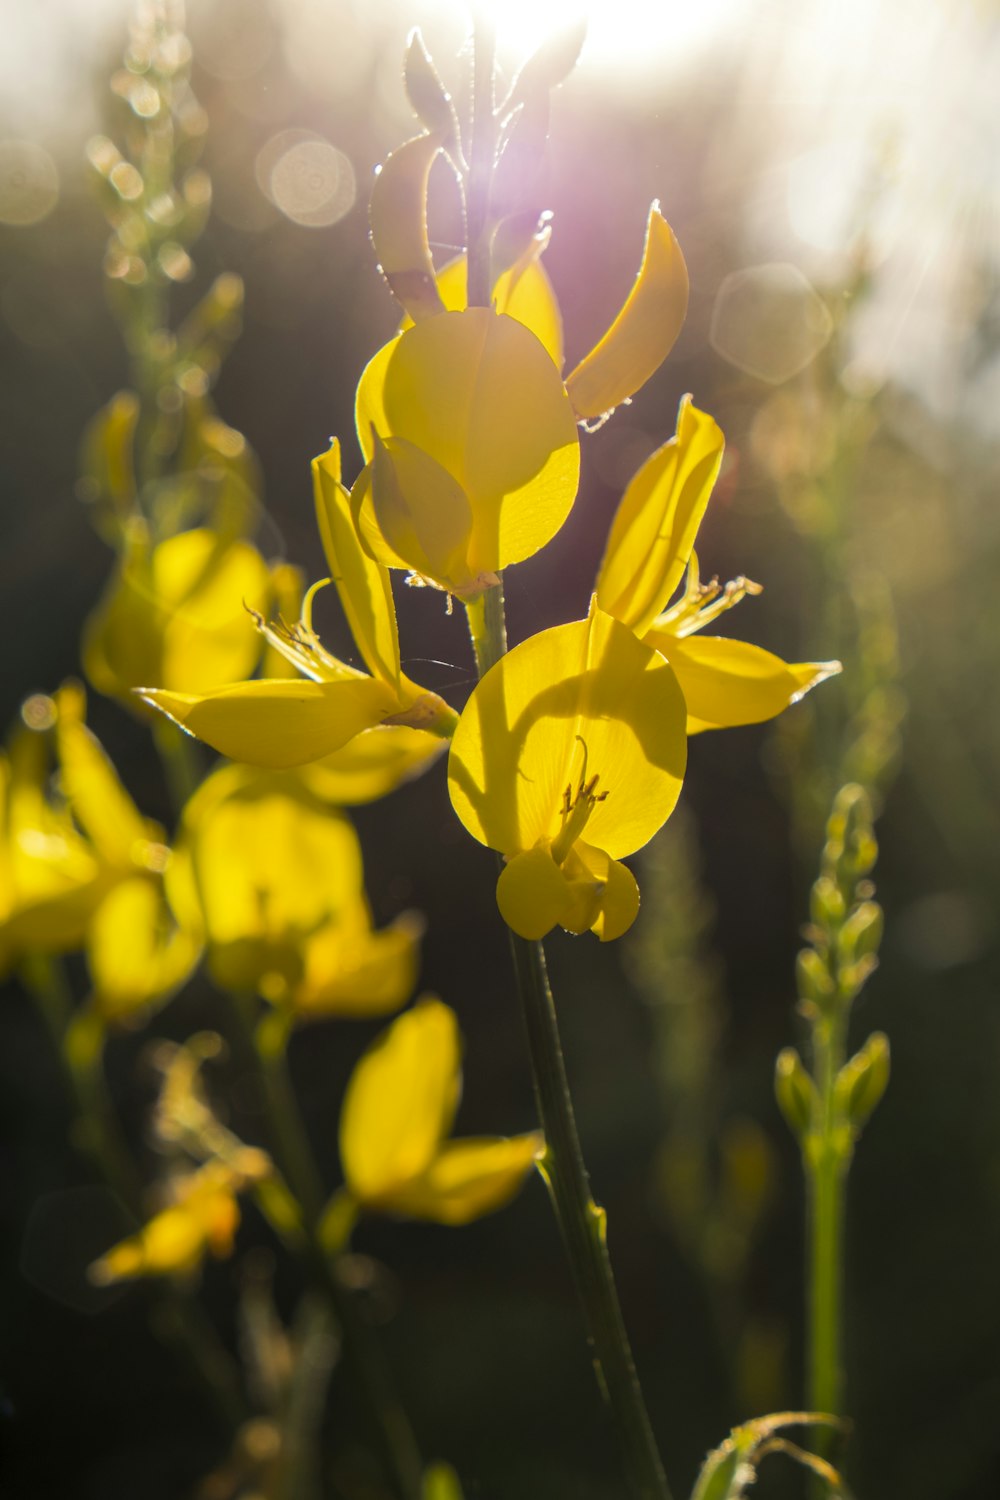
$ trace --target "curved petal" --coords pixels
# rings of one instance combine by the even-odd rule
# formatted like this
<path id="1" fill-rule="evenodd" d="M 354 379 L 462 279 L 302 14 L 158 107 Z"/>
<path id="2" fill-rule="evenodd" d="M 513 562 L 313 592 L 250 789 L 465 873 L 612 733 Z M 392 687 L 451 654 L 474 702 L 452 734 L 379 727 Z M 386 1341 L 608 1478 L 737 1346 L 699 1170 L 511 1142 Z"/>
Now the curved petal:
<path id="1" fill-rule="evenodd" d="M 555 535 L 572 506 L 579 476 L 579 446 L 574 417 L 555 366 L 536 338 L 514 319 L 481 307 L 428 319 L 405 332 L 370 362 L 358 387 L 359 438 L 367 462 L 373 455 L 372 424 L 381 437 L 394 436 L 412 442 L 448 471 L 469 499 L 474 519 L 469 565 L 474 574 L 491 572 L 531 555 Z"/>
<path id="2" fill-rule="evenodd" d="M 358 1202 L 375 1206 L 425 1173 L 452 1124 L 460 1090 L 460 1042 L 455 1014 L 438 1000 L 423 1000 L 393 1023 L 364 1055 L 354 1070 L 346 1091 L 340 1121 L 340 1154 L 348 1190 Z"/>
<path id="3" fill-rule="evenodd" d="M 518 645 L 485 675 L 471 696 L 455 731 L 449 763 L 449 787 L 455 811 L 472 836 L 510 856 L 560 835 L 568 796 L 573 803 L 583 782 L 598 776 L 597 799 L 586 825 L 586 840 L 617 858 L 642 846 L 670 815 L 678 797 L 686 763 L 685 703 L 672 671 L 663 671 L 666 662 L 617 621 L 595 609 L 585 620 L 547 630 Z"/>
<path id="4" fill-rule="evenodd" d="M 442 312 L 444 307 L 438 292 L 427 234 L 426 215 L 427 188 L 430 171 L 445 138 L 445 131 L 417 136 L 394 150 L 382 164 L 374 180 L 370 202 L 370 221 L 373 246 L 382 272 L 393 293 L 411 317 L 422 318 Z"/>
<path id="5" fill-rule="evenodd" d="M 417 1181 L 397 1192 L 384 1206 L 393 1213 L 454 1226 L 463 1225 L 505 1206 L 520 1189 L 544 1149 L 544 1138 L 538 1133 L 510 1138 L 469 1138 L 447 1143 L 436 1156 L 425 1174 Z"/>
<path id="6" fill-rule="evenodd" d="M 683 255 L 670 228 L 655 202 L 650 209 L 643 259 L 638 276 L 624 305 L 603 337 L 567 377 L 566 388 L 578 416 L 592 419 L 603 415 L 635 393 L 645 383 L 669 354 L 684 322 L 688 300 L 688 277 Z"/>
<path id="7" fill-rule="evenodd" d="M 681 401 L 675 437 L 654 453 L 631 479 L 615 514 L 596 584 L 597 604 L 642 637 L 679 585 L 693 549 L 694 541 L 720 468 L 724 446 L 723 434 L 711 417 L 695 408 L 687 395 Z"/>
<path id="8" fill-rule="evenodd" d="M 121 1019 L 167 998 L 189 976 L 197 961 L 201 946 L 192 932 L 174 925 L 158 882 L 139 876 L 118 883 L 102 902 L 88 931 L 87 958 L 97 1010 L 108 1019 Z"/>
<path id="9" fill-rule="evenodd" d="M 363 732 L 337 751 L 305 767 L 302 772 L 317 795 L 337 806 L 362 805 L 386 795 L 405 782 L 423 773 L 447 748 L 447 741 L 426 731 L 399 725 L 378 727 Z"/>
<path id="10" fill-rule="evenodd" d="M 80 685 L 67 683 L 56 694 L 56 739 L 63 788 L 77 821 L 87 834 L 101 858 L 126 869 L 143 861 L 143 851 L 156 831 L 141 815 L 122 784 L 108 755 L 84 722 L 85 696 Z"/>
<path id="11" fill-rule="evenodd" d="M 316 512 L 325 555 L 354 639 L 369 671 L 399 689 L 400 659 L 397 625 L 390 580 L 387 570 L 367 554 L 360 541 L 352 517 L 350 495 L 341 482 L 340 442 L 334 439 L 328 452 L 314 459 L 312 465 Z"/>
<path id="12" fill-rule="evenodd" d="M 839 662 L 788 664 L 772 653 L 749 643 L 727 638 L 698 635 L 681 638 L 651 630 L 644 639 L 663 653 L 673 666 L 688 705 L 688 733 L 760 722 L 775 717 L 821 681 L 841 671 Z"/>
<path id="13" fill-rule="evenodd" d="M 631 871 L 623 864 L 610 858 L 601 850 L 595 850 L 580 839 L 573 850 L 591 870 L 601 878 L 602 888 L 599 912 L 591 927 L 602 942 L 614 940 L 624 934 L 632 925 L 638 913 L 640 902 L 639 888 Z"/>
<path id="14" fill-rule="evenodd" d="M 500 914 L 511 929 L 527 940 L 540 940 L 560 921 L 573 904 L 573 894 L 563 872 L 555 862 L 547 845 L 541 845 L 516 855 L 505 865 L 498 880 L 496 894 Z"/>
<path id="15" fill-rule="evenodd" d="M 465 493 L 450 473 L 415 444 L 391 436 L 384 442 L 376 436 L 371 472 L 371 498 L 378 529 L 395 553 L 404 559 L 408 567 L 451 592 L 462 595 L 473 581 L 467 561 L 473 526 L 472 511 Z"/>
<path id="16" fill-rule="evenodd" d="M 496 279 L 493 291 L 493 300 L 497 311 L 513 318 L 531 331 L 550 355 L 558 371 L 563 364 L 563 334 L 561 314 L 552 284 L 539 258 L 546 241 L 535 240 L 528 253 Z M 437 274 L 438 290 L 445 308 L 450 311 L 461 311 L 467 308 L 467 260 L 464 254 L 447 263 Z M 413 320 L 403 319 L 402 331 L 411 326 Z"/>
<path id="17" fill-rule="evenodd" d="M 424 923 L 413 917 L 403 917 L 386 929 L 372 933 L 365 913 L 365 930 L 356 930 L 355 925 L 341 921 L 320 930 L 305 943 L 303 976 L 289 998 L 298 1020 L 335 1016 L 357 1018 L 384 1016 L 400 1008 L 414 991 L 419 964 L 419 945 Z"/>
<path id="18" fill-rule="evenodd" d="M 185 729 L 229 758 L 265 768 L 283 769 L 302 765 L 338 750 L 357 734 L 376 725 L 399 709 L 398 701 L 388 685 L 373 678 L 360 676 L 339 681 L 318 683 L 302 679 L 267 679 L 236 684 L 202 696 L 151 689 L 139 689 L 141 696 Z"/>

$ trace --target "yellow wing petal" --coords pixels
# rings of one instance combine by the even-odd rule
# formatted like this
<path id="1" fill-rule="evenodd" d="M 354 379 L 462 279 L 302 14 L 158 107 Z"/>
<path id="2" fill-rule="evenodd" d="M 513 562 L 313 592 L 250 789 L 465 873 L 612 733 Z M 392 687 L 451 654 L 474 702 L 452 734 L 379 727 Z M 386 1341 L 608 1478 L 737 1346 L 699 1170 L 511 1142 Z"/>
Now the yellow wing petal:
<path id="1" fill-rule="evenodd" d="M 695 538 L 721 465 L 724 437 L 713 419 L 693 406 L 688 395 L 681 401 L 676 436 L 652 455 L 629 482 L 614 518 L 596 584 L 598 606 L 643 636 L 678 586 L 691 555 Z"/>
<path id="2" fill-rule="evenodd" d="M 335 438 L 329 451 L 312 461 L 316 510 L 320 533 L 332 579 L 336 586 L 352 633 L 369 671 L 399 689 L 400 661 L 397 625 L 390 580 L 387 569 L 370 557 L 360 543 L 352 516 L 350 495 L 341 482 L 340 444 Z"/>
<path id="3" fill-rule="evenodd" d="M 397 1192 L 385 1206 L 387 1210 L 404 1216 L 430 1220 L 452 1226 L 462 1225 L 506 1206 L 520 1189 L 544 1149 L 544 1138 L 538 1133 L 511 1138 L 469 1138 L 445 1144 L 421 1179 Z"/>
<path id="4" fill-rule="evenodd" d="M 582 418 L 599 418 L 635 393 L 645 383 L 669 354 L 684 322 L 688 301 L 688 277 L 683 255 L 670 228 L 655 202 L 650 210 L 643 259 L 636 282 L 609 330 L 567 377 L 566 386 L 575 411 Z"/>
<path id="5" fill-rule="evenodd" d="M 449 763 L 449 789 L 456 812 L 472 836 L 510 856 L 560 834 L 567 790 L 573 800 L 582 779 L 599 775 L 598 801 L 586 826 L 586 840 L 617 858 L 642 846 L 669 816 L 678 798 L 686 760 L 684 701 L 672 671 L 663 672 L 664 660 L 611 617 L 595 609 L 588 619 L 545 631 L 516 646 L 484 677 L 471 696 L 455 731 Z"/>
<path id="6" fill-rule="evenodd" d="M 361 1203 L 374 1206 L 424 1174 L 452 1124 L 460 1090 L 460 1041 L 454 1012 L 437 1000 L 423 1000 L 393 1023 L 369 1049 L 355 1068 L 345 1095 L 340 1124 L 340 1153 L 348 1191 Z"/>
<path id="7" fill-rule="evenodd" d="M 742 641 L 700 635 L 681 638 L 651 630 L 644 639 L 661 650 L 673 666 L 688 705 L 688 732 L 756 723 L 775 717 L 821 681 L 841 671 L 839 662 L 788 664 L 764 649 Z"/>
<path id="8" fill-rule="evenodd" d="M 396 555 L 404 559 L 408 567 L 453 593 L 464 595 L 474 580 L 467 564 L 473 525 L 472 509 L 460 485 L 443 466 L 416 445 L 403 439 L 390 437 L 384 442 L 377 438 L 371 470 L 371 496 L 375 519 L 380 531 Z"/>
<path id="9" fill-rule="evenodd" d="M 318 683 L 302 679 L 267 679 L 236 684 L 201 696 L 150 689 L 140 689 L 141 696 L 185 729 L 229 758 L 262 767 L 281 769 L 302 765 L 338 750 L 357 734 L 376 725 L 400 707 L 389 685 L 372 678 L 360 676 L 339 681 Z"/>
<path id="10" fill-rule="evenodd" d="M 504 922 L 521 936 L 530 940 L 540 940 L 563 918 L 573 903 L 573 895 L 563 871 L 555 862 L 547 845 L 540 845 L 513 857 L 503 868 L 497 884 L 497 904 Z"/>

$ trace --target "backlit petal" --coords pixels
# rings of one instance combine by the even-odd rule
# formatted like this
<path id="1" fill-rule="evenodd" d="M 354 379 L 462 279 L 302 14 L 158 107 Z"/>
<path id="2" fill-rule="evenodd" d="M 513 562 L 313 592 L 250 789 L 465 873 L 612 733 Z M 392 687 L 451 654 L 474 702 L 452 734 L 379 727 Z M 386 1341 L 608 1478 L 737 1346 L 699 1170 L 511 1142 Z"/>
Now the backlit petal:
<path id="1" fill-rule="evenodd" d="M 404 1216 L 425 1219 L 453 1226 L 464 1224 L 504 1207 L 517 1193 L 534 1166 L 544 1147 L 543 1137 L 538 1133 L 511 1138 L 470 1138 L 446 1143 L 434 1159 L 423 1177 L 396 1193 L 386 1206 L 390 1211 Z"/>
<path id="2" fill-rule="evenodd" d="M 497 902 L 500 913 L 507 925 L 525 939 L 540 940 L 560 921 L 573 903 L 573 894 L 561 869 L 555 862 L 547 845 L 540 845 L 514 856 L 504 867 L 497 883 Z"/>
<path id="3" fill-rule="evenodd" d="M 373 245 L 383 274 L 395 296 L 412 317 L 423 318 L 443 311 L 427 237 L 426 216 L 427 185 L 431 168 L 445 138 L 444 131 L 413 138 L 394 150 L 382 164 L 373 184 L 370 203 L 370 220 Z"/>
<path id="4" fill-rule="evenodd" d="M 320 930 L 305 943 L 303 976 L 289 998 L 299 1020 L 332 1016 L 359 1018 L 384 1016 L 400 1008 L 414 992 L 419 964 L 419 941 L 424 925 L 417 919 L 404 917 L 386 929 L 373 933 L 365 910 L 366 931 L 343 921 Z"/>
<path id="5" fill-rule="evenodd" d="M 343 806 L 363 804 L 384 796 L 403 783 L 421 774 L 447 747 L 447 741 L 424 731 L 403 726 L 384 726 L 363 732 L 339 750 L 304 768 L 302 773 L 319 796 L 332 803 Z"/>
<path id="6" fill-rule="evenodd" d="M 62 785 L 77 820 L 84 829 L 101 857 L 122 867 L 141 862 L 141 848 L 149 842 L 151 830 L 122 784 L 112 763 L 100 743 L 84 723 L 85 696 L 78 684 L 63 685 L 56 697 L 57 714 L 56 733 Z"/>
<path id="7" fill-rule="evenodd" d="M 344 1099 L 340 1125 L 340 1153 L 348 1190 L 360 1202 L 375 1205 L 411 1183 L 428 1169 L 453 1121 L 460 1088 L 460 1042 L 455 1016 L 449 1008 L 436 1000 L 423 1000 L 393 1023 L 364 1055 L 352 1074 Z"/>
<path id="8" fill-rule="evenodd" d="M 583 418 L 598 418 L 631 396 L 649 379 L 670 352 L 683 324 L 688 304 L 688 276 L 682 253 L 670 228 L 655 202 L 650 211 L 642 266 L 623 307 L 604 336 L 567 377 L 566 386 L 575 411 Z"/>
<path id="9" fill-rule="evenodd" d="M 722 433 L 712 418 L 693 406 L 689 396 L 681 401 L 676 435 L 646 461 L 628 484 L 615 516 L 596 584 L 598 605 L 642 637 L 680 583 L 720 467 L 724 444 Z"/>
<path id="10" fill-rule="evenodd" d="M 340 444 L 335 438 L 329 451 L 312 461 L 316 510 L 320 533 L 329 568 L 357 646 L 370 672 L 398 688 L 400 668 L 399 646 L 395 610 L 388 571 L 366 553 L 359 540 L 352 517 L 350 495 L 341 482 Z"/>
<path id="11" fill-rule="evenodd" d="M 455 731 L 449 763 L 449 785 L 454 809 L 472 836 L 510 856 L 556 836 L 562 827 L 561 813 L 567 789 L 573 797 L 583 776 L 599 776 L 598 792 L 608 794 L 596 804 L 586 828 L 586 840 L 617 858 L 642 846 L 670 815 L 678 797 L 686 759 L 684 702 L 675 677 L 660 657 L 615 620 L 595 609 L 588 619 L 547 630 L 518 645 L 487 673 L 471 696 Z"/>
<path id="12" fill-rule="evenodd" d="M 263 767 L 281 769 L 302 765 L 338 750 L 355 735 L 376 725 L 400 707 L 390 686 L 373 678 L 359 676 L 338 681 L 318 683 L 302 679 L 268 679 L 239 683 L 202 696 L 142 689 L 141 696 L 185 729 L 231 759 Z"/>
<path id="13" fill-rule="evenodd" d="M 468 497 L 473 513 L 473 538 L 468 563 L 474 573 L 491 572 L 531 555 L 552 538 L 565 519 L 575 496 L 579 471 L 579 446 L 573 414 L 553 362 L 534 336 L 515 320 L 483 307 L 424 320 L 377 354 L 364 373 L 358 391 L 358 435 L 367 461 L 373 453 L 370 423 L 382 437 L 395 436 L 415 444 L 449 472 Z"/>
<path id="14" fill-rule="evenodd" d="M 681 638 L 651 630 L 644 639 L 661 650 L 673 666 L 687 702 L 689 734 L 708 729 L 757 723 L 774 717 L 818 683 L 840 671 L 839 662 L 790 664 L 758 646 L 729 638 L 694 635 Z"/>
<path id="15" fill-rule="evenodd" d="M 96 1008 L 108 1019 L 121 1019 L 164 999 L 188 977 L 199 956 L 199 945 L 192 933 L 175 926 L 158 882 L 139 876 L 118 883 L 99 905 L 87 937 L 87 957 Z"/>
<path id="16" fill-rule="evenodd" d="M 377 438 L 371 470 L 371 497 L 378 529 L 395 553 L 413 570 L 454 593 L 463 594 L 472 581 L 468 560 L 473 524 L 471 506 L 460 485 L 443 466 L 417 446 L 403 439 L 390 437 L 384 442 Z"/>

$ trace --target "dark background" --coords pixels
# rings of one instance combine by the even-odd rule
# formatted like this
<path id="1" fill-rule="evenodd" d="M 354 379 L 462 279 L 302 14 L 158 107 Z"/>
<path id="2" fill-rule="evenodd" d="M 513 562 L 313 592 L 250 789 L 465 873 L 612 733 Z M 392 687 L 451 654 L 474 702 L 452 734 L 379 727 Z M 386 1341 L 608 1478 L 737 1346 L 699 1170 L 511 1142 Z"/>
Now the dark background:
<path id="1" fill-rule="evenodd" d="M 881 30 L 813 8 L 752 4 L 678 59 L 637 34 L 635 76 L 588 58 L 556 98 L 550 162 L 555 234 L 546 262 L 562 303 L 571 364 L 604 328 L 632 279 L 649 201 L 660 196 L 692 269 L 692 310 L 674 355 L 638 398 L 585 443 L 582 493 L 559 542 L 507 578 L 512 638 L 583 613 L 620 483 L 669 431 L 685 390 L 716 415 L 729 439 L 730 462 L 699 544 L 704 572 L 760 578 L 767 593 L 742 607 L 731 630 L 794 659 L 854 652 L 853 623 L 829 611 L 833 563 L 872 572 L 892 590 L 908 714 L 898 761 L 885 775 L 877 885 L 888 923 L 881 964 L 858 1006 L 856 1043 L 877 1027 L 891 1036 L 894 1076 L 851 1170 L 848 1261 L 849 1474 L 862 1499 L 973 1500 L 1000 1492 L 1000 1160 L 996 576 L 997 182 L 989 176 L 989 67 L 998 42 L 989 6 L 967 11 L 915 47 L 905 7 L 878 7 Z M 799 730 L 744 729 L 694 740 L 681 814 L 637 867 L 647 899 L 633 934 L 610 949 L 559 934 L 547 944 L 588 1163 L 608 1221 L 627 1325 L 676 1494 L 687 1494 L 704 1452 L 750 1414 L 801 1405 L 802 1183 L 795 1150 L 771 1100 L 773 1057 L 796 1039 L 794 958 L 821 843 L 821 818 L 796 808 L 795 785 L 833 764 L 853 699 L 843 680 L 824 685 L 822 714 L 802 704 Z M 260 456 L 267 512 L 257 542 L 320 575 L 307 461 L 339 433 L 356 472 L 351 408 L 358 371 L 395 325 L 367 240 L 364 194 L 373 165 L 410 130 L 396 65 L 412 15 L 389 5 L 331 8 L 321 69 L 294 69 L 294 8 L 192 3 L 195 91 L 210 115 L 206 160 L 217 202 L 179 311 L 222 269 L 246 279 L 246 323 L 216 391 L 220 411 Z M 114 1208 L 73 1152 L 60 1076 L 38 1019 L 14 983 L 0 1008 L 3 1278 L 1 1435 L 9 1496 L 179 1497 L 220 1457 L 217 1429 L 146 1325 L 142 1287 L 97 1300 L 82 1270 L 107 1241 Z M 69 59 L 76 15 L 47 6 L 62 71 L 30 109 L 14 88 L 7 135 L 40 140 L 57 160 L 62 190 L 50 215 L 30 227 L 0 223 L 1 711 L 9 724 L 24 697 L 78 671 L 78 634 L 112 563 L 73 492 L 84 424 L 129 376 L 100 273 L 106 227 L 88 192 L 81 155 L 89 131 L 119 125 L 105 82 L 121 53 L 121 11 Z M 454 1463 L 470 1497 L 600 1496 L 621 1492 L 567 1271 L 540 1181 L 501 1214 L 462 1231 L 372 1221 L 359 1231 L 356 1248 L 376 1259 L 386 1347 L 424 1452 Z M 468 1049 L 459 1133 L 516 1132 L 534 1123 L 526 1059 L 488 857 L 453 820 L 441 767 L 356 816 L 377 921 L 414 906 L 429 919 L 421 982 L 458 1010 Z M 841 518 L 842 551 L 797 518 L 755 422 L 776 393 L 834 408 L 846 389 L 867 404 L 873 433 Z M 725 356 L 725 278 L 766 262 L 794 263 L 835 311 L 839 339 L 805 370 L 767 382 Z M 351 156 L 360 188 L 354 209 L 327 229 L 290 223 L 257 189 L 252 164 L 265 141 L 287 126 L 318 133 Z M 344 1023 L 303 1030 L 292 1043 L 293 1070 L 325 1178 L 337 1184 L 336 1121 L 344 1078 L 376 1028 Z M 885 169 L 832 249 L 798 238 L 783 194 L 794 163 L 821 176 L 813 207 L 836 194 L 825 149 L 862 138 Z M 459 704 L 473 674 L 461 616 L 445 617 L 439 595 L 400 591 L 403 654 L 438 659 L 438 683 Z M 90 717 L 143 810 L 168 822 L 166 791 L 142 725 L 95 695 Z M 663 1186 L 682 1126 L 707 1164 L 711 1223 L 691 1239 Z M 108 1057 L 112 1089 L 139 1150 L 153 1088 L 142 1035 L 117 1039 Z M 748 1138 L 766 1183 L 747 1222 L 726 1225 L 725 1141 Z M 155 1036 L 228 1025 L 223 1002 L 197 981 L 152 1022 Z M 262 1130 L 237 1046 L 217 1077 L 235 1128 L 257 1140 Z M 462 19 L 429 20 L 427 38 L 457 91 L 463 82 Z M 235 1277 L 226 1263 L 204 1276 L 211 1316 L 233 1337 Z M 358 1421 L 348 1383 L 334 1376 L 329 1432 L 349 1445 Z M 655 995 L 641 977 L 641 953 L 661 946 L 675 990 Z M 317 620 L 332 649 L 348 650 L 342 624 L 324 595 Z M 687 1116 L 661 1080 L 683 1064 L 692 1051 Z M 296 1270 L 278 1257 L 275 1292 L 287 1313 L 297 1298 Z M 854 279 L 861 231 L 877 245 L 862 296 Z M 248 1207 L 238 1253 L 271 1241 Z M 51 77 L 10 21 L 12 53 Z M 760 1493 L 783 1494 L 779 1459 Z"/>

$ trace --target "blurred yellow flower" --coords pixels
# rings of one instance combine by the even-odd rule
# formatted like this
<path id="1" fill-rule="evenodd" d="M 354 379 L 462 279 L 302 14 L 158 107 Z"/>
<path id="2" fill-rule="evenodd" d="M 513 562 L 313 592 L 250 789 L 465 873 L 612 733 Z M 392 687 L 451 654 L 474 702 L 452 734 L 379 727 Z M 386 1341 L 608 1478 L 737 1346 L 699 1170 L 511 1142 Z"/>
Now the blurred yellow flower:
<path id="1" fill-rule="evenodd" d="M 124 788 L 104 750 L 84 722 L 85 696 L 79 684 L 68 683 L 51 699 L 38 697 L 25 704 L 25 717 L 36 729 L 23 728 L 12 739 L 9 756 L 0 759 L 0 966 L 30 953 L 57 953 L 85 947 L 93 985 L 92 1005 L 107 1019 L 120 1019 L 163 999 L 185 979 L 197 960 L 200 946 L 191 932 L 178 927 L 164 899 L 162 876 L 171 856 L 160 827 L 142 816 Z M 54 730 L 58 764 L 58 796 L 50 792 L 46 730 Z"/>
<path id="2" fill-rule="evenodd" d="M 272 588 L 269 568 L 251 543 L 201 528 L 180 532 L 152 547 L 141 531 L 126 549 L 104 597 L 86 623 L 83 647 L 83 666 L 93 687 L 138 708 L 132 689 L 140 687 L 176 688 L 183 685 L 197 692 L 248 676 L 260 657 L 262 644 L 246 605 L 268 610 Z"/>
<path id="3" fill-rule="evenodd" d="M 449 787 L 455 811 L 473 837 L 501 852 L 507 862 L 497 886 L 498 905 L 506 922 L 523 937 L 537 940 L 558 924 L 575 933 L 592 928 L 603 941 L 619 936 L 630 926 L 638 910 L 638 890 L 633 876 L 618 860 L 643 846 L 673 812 L 686 765 L 685 704 L 673 672 L 663 658 L 617 621 L 594 606 L 586 620 L 546 630 L 515 647 L 485 675 L 469 699 L 453 738 L 449 764 Z"/>
<path id="4" fill-rule="evenodd" d="M 187 1275 L 198 1269 L 207 1254 L 221 1259 L 231 1254 L 240 1218 L 237 1194 L 252 1184 L 266 1178 L 272 1170 L 270 1160 L 262 1151 L 244 1147 L 232 1162 L 215 1159 L 177 1179 L 172 1186 L 173 1202 L 149 1221 L 141 1231 L 116 1245 L 89 1267 L 88 1276 L 95 1285 L 104 1286 L 120 1280 L 149 1276 Z"/>
<path id="5" fill-rule="evenodd" d="M 719 472 L 724 446 L 723 435 L 714 420 L 683 398 L 675 436 L 648 459 L 630 481 L 616 513 L 596 582 L 597 605 L 627 626 L 671 663 L 687 702 L 688 732 L 754 723 L 774 717 L 816 685 L 841 670 L 838 661 L 787 664 L 773 653 L 746 642 L 695 634 L 746 595 L 760 593 L 760 586 L 740 577 L 722 588 L 715 580 L 702 585 L 693 544 Z M 671 608 L 665 607 L 688 570 L 683 596 Z"/>
<path id="6" fill-rule="evenodd" d="M 364 1211 L 431 1220 L 450 1225 L 464 1224 L 504 1206 L 514 1196 L 543 1150 L 543 1139 L 537 1132 L 512 1138 L 495 1137 L 448 1140 L 461 1092 L 460 1041 L 455 1013 L 439 1001 L 426 997 L 396 1020 L 366 1053 L 355 1069 L 345 1095 L 340 1124 L 340 1149 L 348 1196 Z"/>
<path id="7" fill-rule="evenodd" d="M 311 607 L 317 584 L 307 593 L 300 622 L 290 627 L 282 621 L 267 626 L 261 618 L 257 625 L 271 646 L 304 675 L 242 682 L 211 692 L 195 693 L 142 689 L 142 698 L 231 759 L 281 770 L 329 757 L 377 725 L 425 731 L 424 760 L 432 759 L 453 727 L 456 715 L 436 693 L 426 691 L 402 673 L 396 620 L 388 572 L 363 551 L 351 519 L 349 496 L 340 481 L 340 446 L 335 440 L 329 452 L 313 462 L 317 515 L 331 573 L 368 672 L 362 672 L 326 652 L 312 628 Z M 399 742 L 386 741 L 385 767 L 388 774 L 400 766 Z M 402 755 L 404 772 L 419 764 L 411 736 Z M 366 767 L 371 778 L 379 759 L 379 746 L 372 742 Z M 394 784 L 387 773 L 384 791 Z"/>
<path id="8" fill-rule="evenodd" d="M 349 820 L 319 797 L 305 776 L 226 765 L 209 776 L 186 806 L 166 885 L 173 903 L 189 925 L 204 932 L 209 970 L 217 983 L 229 992 L 257 994 L 290 1008 L 299 1018 L 327 1015 L 380 1015 L 396 1009 L 407 999 L 415 984 L 421 923 L 406 915 L 385 930 L 374 932 L 364 891 L 360 845 Z"/>

